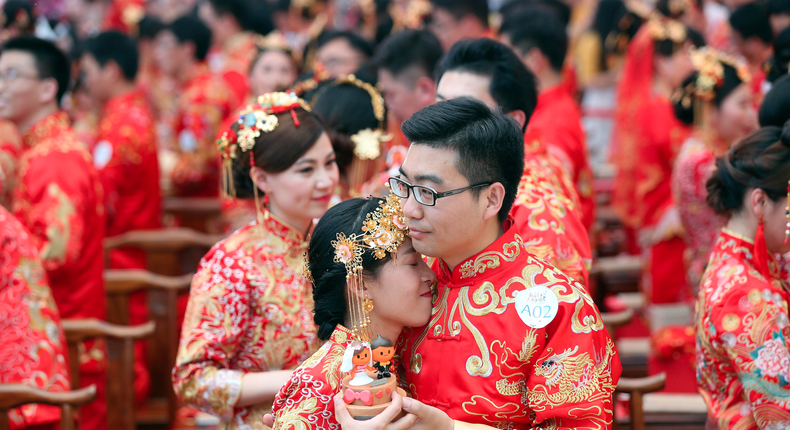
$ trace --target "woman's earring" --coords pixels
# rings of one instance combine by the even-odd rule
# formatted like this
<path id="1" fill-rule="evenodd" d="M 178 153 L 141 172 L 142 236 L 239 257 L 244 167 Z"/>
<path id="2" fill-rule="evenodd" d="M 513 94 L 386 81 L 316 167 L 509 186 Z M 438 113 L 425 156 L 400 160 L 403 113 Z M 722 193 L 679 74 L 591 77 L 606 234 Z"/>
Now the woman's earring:
<path id="1" fill-rule="evenodd" d="M 370 314 L 374 307 L 373 301 L 369 298 L 365 298 L 364 301 L 363 305 L 363 309 L 366 314 Z"/>

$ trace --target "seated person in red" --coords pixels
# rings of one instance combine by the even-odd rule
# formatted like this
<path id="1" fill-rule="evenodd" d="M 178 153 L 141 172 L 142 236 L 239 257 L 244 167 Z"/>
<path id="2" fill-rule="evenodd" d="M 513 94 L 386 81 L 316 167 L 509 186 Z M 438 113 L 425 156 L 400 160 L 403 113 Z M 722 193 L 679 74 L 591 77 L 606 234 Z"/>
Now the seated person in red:
<path id="1" fill-rule="evenodd" d="M 568 46 L 568 38 L 565 27 L 553 11 L 542 7 L 530 7 L 513 15 L 506 17 L 500 29 L 500 41 L 511 47 L 525 65 L 535 76 L 539 93 L 537 105 L 528 125 L 528 130 L 538 130 L 551 153 L 566 164 L 566 168 L 570 173 L 581 203 L 582 219 L 585 228 L 589 231 L 594 220 L 595 205 L 592 184 L 592 172 L 590 167 L 584 131 L 581 124 L 581 113 L 579 108 L 563 79 L 563 68 Z"/>

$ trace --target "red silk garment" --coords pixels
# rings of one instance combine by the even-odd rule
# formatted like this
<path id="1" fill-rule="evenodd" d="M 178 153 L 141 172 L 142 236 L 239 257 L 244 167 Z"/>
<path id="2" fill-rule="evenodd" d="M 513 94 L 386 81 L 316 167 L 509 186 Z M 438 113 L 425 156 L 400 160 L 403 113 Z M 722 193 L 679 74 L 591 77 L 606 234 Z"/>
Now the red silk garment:
<path id="1" fill-rule="evenodd" d="M 105 300 L 103 284 L 103 241 L 105 234 L 105 216 L 102 187 L 90 155 L 85 149 L 85 145 L 77 140 L 68 122 L 66 111 L 59 111 L 35 123 L 23 137 L 24 149 L 20 162 L 19 177 L 14 200 L 14 214 L 30 232 L 50 281 L 51 290 L 61 316 L 65 318 L 94 318 L 105 319 Z M 97 400 L 83 407 L 82 424 L 84 430 L 106 430 L 105 372 L 106 360 L 103 342 L 90 341 L 84 343 L 80 356 L 81 386 L 87 386 L 94 382 L 98 389 Z"/>
<path id="2" fill-rule="evenodd" d="M 525 136 L 526 148 L 525 170 L 520 182 L 517 196 L 510 214 L 529 252 L 546 261 L 586 287 L 591 259 L 591 251 L 588 234 L 582 223 L 579 202 L 569 174 L 564 164 L 550 153 L 543 142 L 540 132 L 533 130 L 528 130 Z"/>
<path id="3" fill-rule="evenodd" d="M 11 209 L 13 200 L 13 194 L 16 184 L 18 164 L 22 151 L 22 139 L 15 125 L 9 121 L 4 119 L 0 119 L 0 206 Z"/>
<path id="4" fill-rule="evenodd" d="M 117 30 L 136 38 L 138 30 L 137 26 L 139 22 L 145 15 L 145 0 L 112 0 L 109 4 L 109 8 L 106 12 L 102 24 L 103 31 L 112 30 Z"/>
<path id="5" fill-rule="evenodd" d="M 105 192 L 105 206 L 107 210 L 107 236 L 112 237 L 134 230 L 156 229 L 161 227 L 161 198 L 154 118 L 144 94 L 138 90 L 110 99 L 104 106 L 99 126 L 98 142 L 94 148 L 93 159 Z M 109 269 L 146 269 L 146 258 L 144 250 L 132 248 L 123 248 L 110 251 Z M 146 398 L 150 385 L 145 356 L 145 341 L 135 342 L 135 396 L 138 403 Z M 130 310 L 129 323 L 134 325 L 146 322 L 148 317 L 146 292 L 137 292 L 130 297 L 129 304 Z"/>
<path id="6" fill-rule="evenodd" d="M 304 262 L 303 255 L 307 246 L 301 233 L 270 215 L 262 228 L 256 223 L 252 223 L 215 245 L 203 259 L 194 278 L 182 330 L 177 362 L 172 374 L 175 392 L 182 402 L 219 417 L 226 429 L 265 429 L 262 418 L 268 411 L 264 403 L 246 407 L 236 407 L 240 394 L 242 377 L 245 373 L 295 368 L 312 355 L 319 346 L 311 311 L 313 306 L 309 288 L 303 274 Z"/>
<path id="7" fill-rule="evenodd" d="M 595 203 L 592 185 L 593 175 L 590 167 L 584 132 L 581 125 L 581 116 L 580 109 L 564 85 L 560 85 L 544 91 L 540 93 L 535 111 L 529 121 L 528 128 L 539 130 L 550 152 L 568 165 L 567 170 L 571 173 L 573 182 L 580 201 L 583 225 L 589 232 L 594 220 Z"/>
<path id="8" fill-rule="evenodd" d="M 221 47 L 214 46 L 210 49 L 207 57 L 212 73 L 221 75 L 234 94 L 237 102 L 234 108 L 247 99 L 250 91 L 248 79 L 248 75 L 253 61 L 258 51 L 253 35 L 247 32 L 242 32 L 233 36 Z"/>
<path id="9" fill-rule="evenodd" d="M 48 391 L 70 391 L 65 339 L 60 322 L 60 317 L 49 286 L 47 277 L 32 238 L 24 226 L 5 209 L 0 206 L 0 259 L 3 263 L 0 267 L 0 315 L 4 315 L 0 322 L 0 384 L 24 384 Z M 30 404 L 9 411 L 10 429 L 17 429 L 33 426 L 58 423 L 60 417 L 60 408 L 54 406 L 39 404 Z"/>
<path id="10" fill-rule="evenodd" d="M 445 411 L 452 419 L 502 428 L 525 429 L 542 427 L 606 429 L 612 425 L 612 394 L 622 370 L 619 358 L 595 305 L 583 286 L 530 253 L 516 226 L 505 225 L 505 233 L 485 250 L 461 263 L 451 271 L 443 261 L 434 261 L 432 267 L 438 276 L 438 286 L 434 293 L 431 321 L 425 327 L 404 329 L 398 349 L 406 369 L 405 374 L 408 387 L 416 399 Z M 556 315 L 544 328 L 534 328 L 526 324 L 516 307 L 517 296 L 525 290 L 545 287 L 546 294 L 555 294 L 559 302 Z"/>
<path id="11" fill-rule="evenodd" d="M 769 261 L 771 275 L 768 279 L 756 270 L 753 259 L 754 249 L 753 242 L 725 228 L 721 233 L 712 251 L 711 259 L 700 286 L 696 320 L 698 386 L 708 408 L 708 416 L 719 429 L 783 428 L 790 420 L 790 328 L 788 324 L 788 304 L 790 297 L 787 282 L 780 278 L 775 261 Z"/>
<path id="12" fill-rule="evenodd" d="M 220 158 L 216 145 L 215 138 L 222 123 L 236 105 L 235 96 L 222 78 L 209 72 L 208 67 L 205 63 L 199 63 L 191 70 L 178 102 L 175 130 L 177 142 L 176 152 L 178 159 L 171 175 L 171 179 L 175 194 L 182 197 L 213 197 L 219 195 L 219 172 Z"/>

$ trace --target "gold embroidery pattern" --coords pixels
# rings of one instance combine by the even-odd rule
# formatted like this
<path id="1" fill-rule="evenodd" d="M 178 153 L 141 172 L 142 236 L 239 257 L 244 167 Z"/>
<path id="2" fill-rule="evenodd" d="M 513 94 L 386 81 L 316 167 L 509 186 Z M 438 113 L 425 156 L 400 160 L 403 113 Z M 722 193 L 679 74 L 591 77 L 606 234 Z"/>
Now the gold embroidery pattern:
<path id="1" fill-rule="evenodd" d="M 502 252 L 491 251 L 485 252 L 479 255 L 473 260 L 468 260 L 462 264 L 460 268 L 461 274 L 461 279 L 469 278 L 483 273 L 488 269 L 495 269 L 500 266 L 500 258 L 508 262 L 513 262 L 520 254 L 521 249 L 525 247 L 519 235 L 515 235 L 516 240 L 512 242 L 504 244 Z"/>
<path id="2" fill-rule="evenodd" d="M 42 260 L 46 262 L 53 262 L 59 265 L 65 263 L 68 250 L 68 245 L 71 237 L 72 219 L 76 212 L 73 204 L 56 183 L 50 183 L 47 187 L 47 191 L 48 197 L 54 201 L 54 206 L 50 208 L 51 212 L 47 217 L 51 220 L 46 229 L 46 234 L 48 242 L 42 247 L 41 254 Z"/>

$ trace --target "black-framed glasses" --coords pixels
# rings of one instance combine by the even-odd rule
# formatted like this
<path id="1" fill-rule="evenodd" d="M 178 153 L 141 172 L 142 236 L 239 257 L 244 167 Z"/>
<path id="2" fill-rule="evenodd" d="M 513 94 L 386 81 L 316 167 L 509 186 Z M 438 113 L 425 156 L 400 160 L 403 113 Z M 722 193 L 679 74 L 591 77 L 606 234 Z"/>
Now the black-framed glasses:
<path id="1" fill-rule="evenodd" d="M 40 79 L 38 75 L 30 74 L 25 74 L 18 71 L 14 69 L 10 69 L 5 72 L 0 72 L 0 82 L 6 82 L 10 83 L 15 81 L 18 79 L 31 79 L 35 80 Z"/>
<path id="2" fill-rule="evenodd" d="M 440 193 L 429 187 L 420 185 L 413 185 L 399 178 L 391 177 L 389 180 L 389 187 L 393 194 L 401 198 L 408 198 L 412 190 L 416 200 L 421 204 L 427 206 L 434 206 L 437 199 L 459 194 L 465 191 L 476 188 L 488 186 L 492 184 L 487 182 L 447 191 Z"/>

